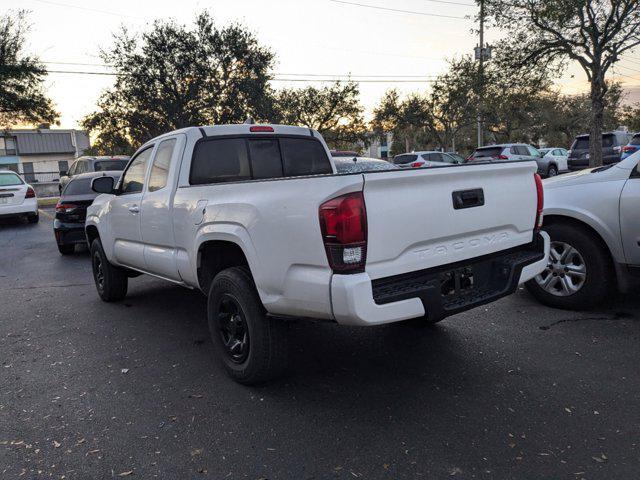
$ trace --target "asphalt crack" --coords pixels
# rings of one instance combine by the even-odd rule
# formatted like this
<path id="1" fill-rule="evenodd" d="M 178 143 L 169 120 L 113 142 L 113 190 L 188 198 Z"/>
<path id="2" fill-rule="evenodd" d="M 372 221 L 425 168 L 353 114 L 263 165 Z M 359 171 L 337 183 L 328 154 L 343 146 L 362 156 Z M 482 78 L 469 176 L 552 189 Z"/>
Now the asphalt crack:
<path id="1" fill-rule="evenodd" d="M 561 319 L 548 325 L 544 325 L 539 327 L 540 330 L 548 330 L 555 326 L 565 323 L 570 323 L 588 321 L 608 321 L 626 320 L 639 321 L 639 319 L 632 314 L 625 312 L 617 312 L 612 315 L 606 316 L 593 316 L 587 317 L 569 318 Z"/>

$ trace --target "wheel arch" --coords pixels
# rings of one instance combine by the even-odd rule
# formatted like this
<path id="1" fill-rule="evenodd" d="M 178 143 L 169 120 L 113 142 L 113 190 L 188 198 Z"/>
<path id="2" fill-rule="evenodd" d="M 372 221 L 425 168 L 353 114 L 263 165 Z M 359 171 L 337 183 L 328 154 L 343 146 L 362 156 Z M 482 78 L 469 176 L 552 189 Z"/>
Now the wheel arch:
<path id="1" fill-rule="evenodd" d="M 609 243 L 605 237 L 591 224 L 581 219 L 566 215 L 556 214 L 546 214 L 544 217 L 544 225 L 559 224 L 568 224 L 581 229 L 592 236 L 606 254 L 608 259 L 614 267 L 616 274 L 616 278 L 618 286 L 621 286 L 625 284 L 625 280 L 624 273 L 620 267 L 620 265 L 617 261 Z"/>
<path id="2" fill-rule="evenodd" d="M 242 247 L 238 242 L 228 239 L 206 239 L 199 244 L 197 250 L 197 279 L 199 288 L 207 295 L 212 281 L 219 272 L 227 268 L 243 266 L 247 268 L 254 279 L 254 274 L 247 255 Z"/>

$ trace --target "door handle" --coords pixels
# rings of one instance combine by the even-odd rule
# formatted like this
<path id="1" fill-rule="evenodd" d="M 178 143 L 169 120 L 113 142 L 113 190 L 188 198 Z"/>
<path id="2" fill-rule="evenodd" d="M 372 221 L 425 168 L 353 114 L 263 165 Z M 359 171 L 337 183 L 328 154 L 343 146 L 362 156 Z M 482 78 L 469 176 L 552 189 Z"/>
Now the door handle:
<path id="1" fill-rule="evenodd" d="M 454 209 L 463 209 L 476 207 L 483 206 L 485 202 L 484 194 L 483 189 L 479 188 L 480 189 L 474 189 L 462 191 L 456 191 L 452 193 L 452 197 Z"/>
<path id="2" fill-rule="evenodd" d="M 133 213 L 134 214 L 139 213 L 139 209 L 138 205 L 133 205 L 128 208 L 129 212 Z"/>

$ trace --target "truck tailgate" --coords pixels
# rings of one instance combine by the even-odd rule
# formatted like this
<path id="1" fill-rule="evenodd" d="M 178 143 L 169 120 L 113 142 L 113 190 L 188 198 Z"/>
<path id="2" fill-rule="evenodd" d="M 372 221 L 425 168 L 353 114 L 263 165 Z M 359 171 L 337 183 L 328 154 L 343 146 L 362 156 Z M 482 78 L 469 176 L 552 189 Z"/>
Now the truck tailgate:
<path id="1" fill-rule="evenodd" d="M 510 162 L 489 164 L 368 173 L 364 174 L 364 194 L 367 213 L 368 237 L 366 270 L 372 280 L 457 262 L 515 247 L 532 241 L 536 212 L 537 197 L 534 175 L 537 169 L 536 162 Z"/>

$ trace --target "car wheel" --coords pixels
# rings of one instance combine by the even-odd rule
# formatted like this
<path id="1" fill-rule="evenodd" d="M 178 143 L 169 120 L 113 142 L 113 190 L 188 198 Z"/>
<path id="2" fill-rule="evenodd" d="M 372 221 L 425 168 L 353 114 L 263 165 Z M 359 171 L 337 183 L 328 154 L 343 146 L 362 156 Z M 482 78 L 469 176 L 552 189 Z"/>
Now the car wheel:
<path id="1" fill-rule="evenodd" d="M 552 165 L 548 168 L 547 177 L 554 177 L 558 175 L 558 171 L 556 166 L 554 165 Z"/>
<path id="2" fill-rule="evenodd" d="M 266 382 L 279 376 L 285 371 L 287 354 L 287 337 L 284 321 L 268 316 L 261 302 L 249 270 L 243 267 L 234 267 L 224 270 L 216 275 L 210 286 L 208 297 L 208 322 L 216 356 L 228 374 L 237 382 L 248 385 Z"/>
<path id="3" fill-rule="evenodd" d="M 68 245 L 62 245 L 58 244 L 58 249 L 61 255 L 69 255 L 74 253 L 75 251 L 75 246 L 74 244 Z"/>
<path id="4" fill-rule="evenodd" d="M 27 215 L 27 219 L 29 223 L 34 224 L 39 222 L 39 214 L 37 213 L 33 214 L 31 214 Z"/>
<path id="5" fill-rule="evenodd" d="M 603 302 L 613 287 L 615 280 L 614 270 L 608 252 L 595 235 L 584 228 L 567 224 L 555 223 L 542 228 L 551 236 L 551 249 L 547 268 L 540 274 L 525 284 L 531 294 L 543 304 L 557 308 L 576 310 L 582 310 L 592 308 Z"/>
<path id="6" fill-rule="evenodd" d="M 128 285 L 128 279 L 125 270 L 111 264 L 108 260 L 99 239 L 95 239 L 91 245 L 91 252 L 93 275 L 95 284 L 99 295 L 102 300 L 106 302 L 111 302 L 121 300 L 126 296 Z"/>

